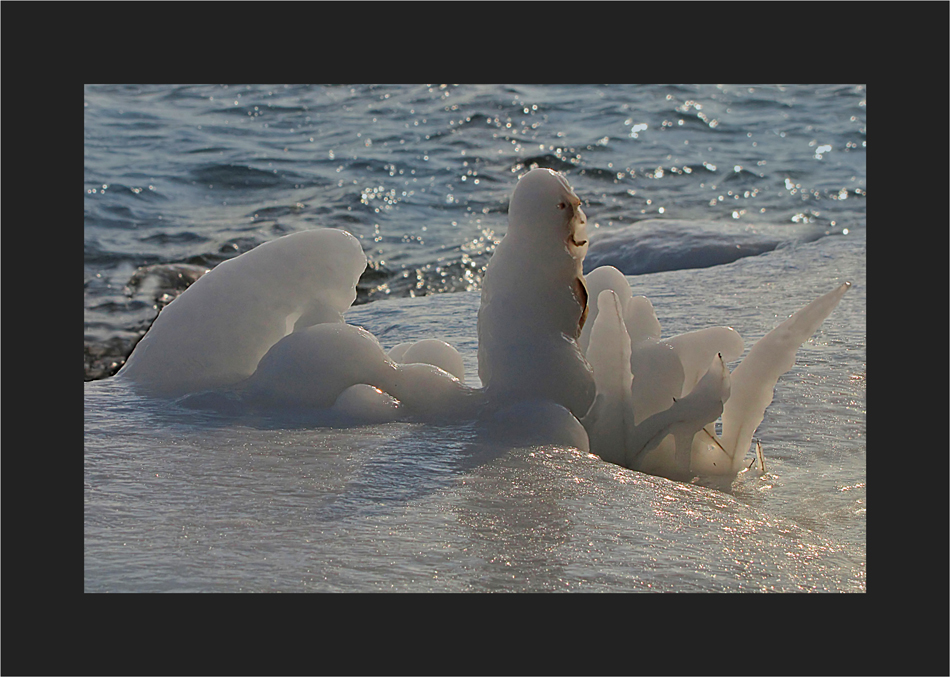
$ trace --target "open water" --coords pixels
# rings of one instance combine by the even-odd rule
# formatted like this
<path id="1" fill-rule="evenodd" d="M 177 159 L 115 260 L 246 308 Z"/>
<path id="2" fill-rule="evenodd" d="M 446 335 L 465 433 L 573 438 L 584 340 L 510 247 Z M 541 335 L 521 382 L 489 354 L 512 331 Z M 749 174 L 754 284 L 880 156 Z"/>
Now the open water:
<path id="1" fill-rule="evenodd" d="M 690 231 L 651 228 L 628 239 L 637 250 L 619 267 L 628 274 L 697 267 L 767 251 L 788 242 L 865 229 L 866 96 L 861 86 L 316 86 L 87 86 L 84 91 L 84 363 L 86 380 L 113 373 L 164 302 L 180 290 L 180 269 L 148 266 L 184 263 L 208 267 L 285 233 L 316 227 L 345 228 L 361 239 L 370 261 L 357 301 L 477 289 L 491 252 L 505 231 L 507 202 L 516 177 L 534 164 L 564 171 L 585 204 L 593 238 L 646 219 L 693 221 Z M 618 262 L 591 252 L 588 265 Z"/>
<path id="2" fill-rule="evenodd" d="M 866 587 L 866 92 L 862 86 L 393 86 L 86 86 L 84 99 L 84 375 L 84 437 L 85 587 L 86 591 L 389 591 L 592 591 L 864 591 Z M 769 466 L 764 478 L 739 478 L 731 491 L 674 482 L 622 469 L 567 448 L 506 448 L 482 439 L 471 425 L 424 426 L 406 423 L 335 429 L 284 420 L 236 420 L 137 396 L 111 375 L 164 304 L 203 270 L 282 234 L 318 227 L 346 228 L 360 239 L 371 262 L 347 321 L 368 327 L 386 346 L 434 335 L 460 349 L 474 385 L 478 286 L 493 249 L 505 232 L 507 200 L 519 174 L 535 164 L 561 170 L 584 202 L 592 244 L 587 265 L 615 264 L 656 307 L 665 336 L 722 323 L 736 327 L 748 346 L 798 308 L 847 279 L 853 287 L 782 379 L 759 432 Z"/>

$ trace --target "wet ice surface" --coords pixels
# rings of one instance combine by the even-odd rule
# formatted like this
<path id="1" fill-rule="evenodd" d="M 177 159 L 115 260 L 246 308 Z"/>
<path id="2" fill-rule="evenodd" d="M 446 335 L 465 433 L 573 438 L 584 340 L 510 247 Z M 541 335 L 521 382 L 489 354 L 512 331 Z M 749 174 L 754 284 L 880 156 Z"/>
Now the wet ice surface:
<path id="1" fill-rule="evenodd" d="M 802 305 L 847 279 L 855 284 L 832 315 L 799 352 L 795 367 L 778 381 L 774 401 L 756 435 L 764 444 L 769 473 L 761 478 L 740 476 L 730 492 L 635 473 L 573 449 L 548 446 L 509 447 L 482 437 L 477 424 L 394 423 L 357 427 L 328 427 L 326 418 L 259 417 L 251 419 L 186 409 L 166 400 L 141 398 L 116 379 L 85 384 L 85 590 L 90 591 L 737 591 L 864 591 L 866 575 L 865 252 L 863 238 L 837 236 L 704 270 L 675 271 L 631 278 L 635 293 L 650 297 L 667 335 L 719 324 L 735 327 L 750 345 Z M 472 386 L 475 376 L 477 293 L 376 302 L 347 312 L 347 322 L 367 327 L 388 348 L 402 341 L 438 336 L 460 350 Z"/>

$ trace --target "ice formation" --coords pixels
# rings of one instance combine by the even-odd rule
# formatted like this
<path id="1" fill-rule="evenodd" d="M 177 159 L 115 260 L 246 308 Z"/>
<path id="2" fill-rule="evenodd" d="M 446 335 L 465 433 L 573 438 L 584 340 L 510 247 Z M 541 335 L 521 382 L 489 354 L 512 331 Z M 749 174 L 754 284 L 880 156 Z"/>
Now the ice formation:
<path id="1" fill-rule="evenodd" d="M 731 375 L 724 363 L 740 358 L 744 343 L 732 327 L 712 327 L 661 340 L 661 326 L 648 299 L 633 296 L 624 277 L 608 274 L 616 289 L 608 287 L 599 293 L 587 353 L 595 374 L 597 394 L 594 404 L 582 421 L 589 434 L 591 451 L 609 461 L 648 473 L 679 479 L 697 476 L 734 476 L 743 468 L 755 428 L 761 423 L 778 378 L 793 366 L 796 350 L 814 333 L 851 285 L 847 282 L 803 308 L 756 343 Z M 722 436 L 715 434 L 715 422 L 722 417 Z M 608 280 L 607 272 L 597 276 Z M 600 267 L 587 276 L 593 278 Z"/>
<path id="2" fill-rule="evenodd" d="M 356 238 L 342 230 L 324 229 L 295 233 L 265 244 L 219 265 L 203 276 L 163 310 L 119 373 L 153 394 L 174 397 L 221 391 L 252 406 L 274 409 L 328 409 L 360 421 L 390 421 L 408 417 L 438 420 L 449 418 L 479 419 L 493 433 L 509 440 L 569 444 L 629 468 L 673 478 L 714 475 L 732 477 L 742 469 L 754 433 L 772 399 L 775 381 L 793 365 L 795 353 L 831 312 L 851 284 L 847 282 L 799 311 L 756 343 L 731 374 L 726 365 L 743 355 L 743 339 L 730 327 L 711 327 L 665 339 L 650 300 L 634 294 L 626 278 L 618 269 L 603 265 L 584 276 L 582 266 L 588 245 L 582 204 L 561 173 L 537 168 L 521 177 L 510 200 L 508 230 L 487 267 L 478 316 L 478 370 L 482 388 L 466 386 L 462 358 L 452 345 L 435 338 L 395 346 L 387 353 L 371 332 L 343 321 L 367 261 Z M 715 424 L 721 417 L 723 434 L 717 436 Z"/>
<path id="3" fill-rule="evenodd" d="M 523 176 L 515 188 L 510 202 L 508 231 L 497 247 L 486 270 L 478 315 L 478 374 L 488 396 L 495 402 L 515 402 L 533 399 L 547 399 L 563 406 L 581 419 L 594 401 L 595 389 L 593 373 L 578 343 L 587 313 L 588 294 L 582 271 L 583 260 L 587 249 L 586 217 L 580 207 L 580 201 L 563 176 L 548 169 L 534 169 Z"/>
<path id="4" fill-rule="evenodd" d="M 162 311 L 118 375 L 136 381 L 147 393 L 174 396 L 225 388 L 245 402 L 262 408 L 331 409 L 367 421 L 392 420 L 400 415 L 433 418 L 474 416 L 484 396 L 480 390 L 463 385 L 464 371 L 460 354 L 449 344 L 432 338 L 394 348 L 397 359 L 393 359 L 367 330 L 344 323 L 343 314 L 356 298 L 356 284 L 367 263 L 357 239 L 343 230 L 325 229 L 296 233 L 269 242 L 217 266 L 192 285 Z"/>
<path id="5" fill-rule="evenodd" d="M 393 361 L 405 364 L 420 363 L 438 366 L 461 381 L 465 381 L 465 371 L 462 357 L 455 348 L 446 342 L 439 339 L 423 339 L 413 343 L 407 342 L 398 344 L 391 349 L 388 354 Z"/>
<path id="6" fill-rule="evenodd" d="M 163 309 L 119 373 L 146 386 L 153 393 L 172 396 L 235 384 L 252 375 L 266 352 L 278 341 L 289 334 L 317 324 L 343 321 L 342 314 L 356 298 L 356 284 L 366 265 L 366 258 L 357 239 L 344 231 L 326 229 L 295 233 L 261 245 L 233 259 L 223 262 L 199 279 Z"/>

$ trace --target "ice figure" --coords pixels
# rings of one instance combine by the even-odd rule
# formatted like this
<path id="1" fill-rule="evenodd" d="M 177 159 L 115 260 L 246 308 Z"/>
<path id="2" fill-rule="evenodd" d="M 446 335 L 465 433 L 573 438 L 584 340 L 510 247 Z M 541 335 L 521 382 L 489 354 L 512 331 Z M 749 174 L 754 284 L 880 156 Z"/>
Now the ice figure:
<path id="1" fill-rule="evenodd" d="M 623 310 L 620 298 L 614 290 L 608 288 L 601 291 L 596 298 L 598 311 L 587 336 L 589 345 L 587 356 L 594 373 L 596 388 L 596 396 L 593 405 L 582 421 L 589 435 L 589 445 L 605 460 L 621 465 L 630 466 L 626 454 L 628 443 L 633 437 L 635 423 L 633 413 L 632 390 L 632 375 L 630 369 L 631 341 L 624 327 Z"/>
<path id="2" fill-rule="evenodd" d="M 846 282 L 799 311 L 756 343 L 731 375 L 724 363 L 739 358 L 744 347 L 740 336 L 730 327 L 713 327 L 661 340 L 658 320 L 649 301 L 630 292 L 607 289 L 598 296 L 598 309 L 586 354 L 593 366 L 597 389 L 595 403 L 583 421 L 589 434 L 591 451 L 606 460 L 649 473 L 679 479 L 701 476 L 735 476 L 743 467 L 755 428 L 761 423 L 778 378 L 793 366 L 795 353 L 836 306 L 851 284 Z M 717 435 L 713 424 L 722 416 L 723 434 Z"/>
<path id="3" fill-rule="evenodd" d="M 427 417 L 472 416 L 483 398 L 479 391 L 464 385 L 461 355 L 446 343 L 431 338 L 406 347 L 401 365 L 389 357 L 369 331 L 343 323 L 343 314 L 356 298 L 356 285 L 367 261 L 356 238 L 342 230 L 322 229 L 292 234 L 262 245 L 212 269 L 164 308 L 117 375 L 132 380 L 149 393 L 171 397 L 224 388 L 247 403 L 266 408 L 330 408 L 367 421 L 391 420 L 400 415 Z"/>
<path id="4" fill-rule="evenodd" d="M 461 356 L 456 349 L 445 341 L 430 338 L 414 342 L 407 342 L 396 345 L 388 353 L 389 357 L 396 362 L 405 364 L 422 363 L 438 366 L 464 383 L 465 377 L 464 363 Z"/>
<path id="5" fill-rule="evenodd" d="M 578 342 L 582 349 L 586 354 L 590 340 L 590 335 L 599 312 L 601 292 L 608 289 L 613 291 L 617 297 L 622 318 L 624 310 L 633 295 L 632 291 L 622 272 L 613 266 L 600 266 L 585 276 L 588 293 L 588 312 L 587 319 Z"/>
<path id="6" fill-rule="evenodd" d="M 485 277 L 478 320 L 480 377 L 491 402 L 548 399 L 564 406 L 581 420 L 588 434 L 590 450 L 606 460 L 649 473 L 687 479 L 696 475 L 736 475 L 741 468 L 755 429 L 761 421 L 778 377 L 792 366 L 795 353 L 834 308 L 849 283 L 813 303 L 757 343 L 731 376 L 725 364 L 741 357 L 744 347 L 741 337 L 730 327 L 710 327 L 662 340 L 660 323 L 649 299 L 634 295 L 624 275 L 613 267 L 599 267 L 583 278 L 582 265 L 587 248 L 586 221 L 578 198 L 562 176 L 550 170 L 537 169 L 527 173 L 517 185 L 510 203 L 508 233 L 495 251 Z M 716 435 L 714 424 L 723 417 L 723 438 Z"/>
<path id="7" fill-rule="evenodd" d="M 591 451 L 608 461 L 653 474 L 687 479 L 697 475 L 734 476 L 742 467 L 754 433 L 772 399 L 775 381 L 793 365 L 795 353 L 831 312 L 849 286 L 848 282 L 808 305 L 756 343 L 731 375 L 726 365 L 743 355 L 743 339 L 730 327 L 711 327 L 665 339 L 651 301 L 635 294 L 621 271 L 604 265 L 583 276 L 583 261 L 587 251 L 586 220 L 580 200 L 560 173 L 536 168 L 519 179 L 509 205 L 509 229 L 496 249 L 486 271 L 478 316 L 478 370 L 482 388 L 466 386 L 462 358 L 454 347 L 434 337 L 395 346 L 387 353 L 372 333 L 343 321 L 367 261 L 357 240 L 344 230 L 320 229 L 287 235 L 216 266 L 165 307 L 118 374 L 154 394 L 173 397 L 221 393 L 251 406 L 273 409 L 331 410 L 362 422 L 390 421 L 409 417 L 429 420 L 478 419 L 489 433 L 511 441 L 560 443 Z M 722 434 L 717 436 L 714 423 L 722 417 Z"/>
<path id="8" fill-rule="evenodd" d="M 172 396 L 235 384 L 252 375 L 264 354 L 279 340 L 292 332 L 320 323 L 344 321 L 342 315 L 356 298 L 356 284 L 366 265 L 366 258 L 357 239 L 346 231 L 327 229 L 295 233 L 261 245 L 233 259 L 223 262 L 200 278 L 163 309 L 147 333 L 136 346 L 119 374 L 146 386 L 151 392 Z"/>
<path id="9" fill-rule="evenodd" d="M 295 331 L 275 344 L 263 357 L 252 375 L 238 386 L 244 400 L 265 407 L 325 409 L 330 407 L 365 420 L 392 420 L 398 413 L 425 418 L 443 419 L 475 416 L 483 400 L 482 391 L 464 385 L 458 378 L 436 365 L 420 361 L 402 365 L 390 359 L 374 336 L 365 329 L 340 322 L 320 324 Z M 444 349 L 436 355 L 445 358 Z"/>
<path id="10" fill-rule="evenodd" d="M 591 334 L 588 356 L 594 370 L 597 389 L 596 401 L 583 421 L 589 433 L 591 450 L 606 460 L 632 468 L 647 466 L 651 453 L 668 437 L 673 437 L 674 465 L 664 475 L 688 473 L 693 436 L 708 423 L 717 419 L 722 412 L 722 402 L 730 396 L 728 372 L 718 354 L 696 387 L 681 399 L 668 395 L 670 402 L 658 407 L 650 400 L 651 408 L 644 410 L 644 403 L 638 405 L 634 398 L 634 382 L 650 378 L 674 384 L 678 393 L 683 381 L 682 362 L 672 346 L 663 346 L 650 337 L 643 337 L 639 343 L 663 358 L 647 372 L 636 356 L 626 327 L 619 295 L 610 288 L 601 292 L 598 298 L 599 310 Z"/>
<path id="11" fill-rule="evenodd" d="M 489 398 L 498 404 L 536 399 L 551 400 L 565 407 L 578 418 L 584 416 L 594 400 L 595 390 L 593 373 L 577 341 L 585 322 L 588 296 L 582 271 L 583 259 L 587 248 L 586 217 L 580 207 L 580 201 L 561 174 L 548 169 L 534 169 L 525 174 L 518 183 L 510 200 L 508 231 L 494 252 L 484 278 L 478 317 L 478 364 L 479 376 Z"/>
<path id="12" fill-rule="evenodd" d="M 722 443 L 725 448 L 735 450 L 733 472 L 738 472 L 745 452 L 749 447 L 755 429 L 763 419 L 765 410 L 772 401 L 775 385 L 779 377 L 793 366 L 795 352 L 817 329 L 837 305 L 844 294 L 851 287 L 851 282 L 846 282 L 798 311 L 756 343 L 745 358 L 733 371 L 732 376 L 735 392 L 724 405 Z"/>

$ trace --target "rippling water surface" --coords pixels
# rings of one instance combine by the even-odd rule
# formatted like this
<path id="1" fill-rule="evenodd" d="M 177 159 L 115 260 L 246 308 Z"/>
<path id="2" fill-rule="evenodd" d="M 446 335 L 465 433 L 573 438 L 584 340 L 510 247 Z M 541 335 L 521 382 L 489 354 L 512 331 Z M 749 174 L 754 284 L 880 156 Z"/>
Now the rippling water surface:
<path id="1" fill-rule="evenodd" d="M 518 175 L 533 164 L 565 171 L 593 225 L 591 239 L 644 219 L 703 221 L 720 238 L 741 238 L 739 253 L 759 253 L 786 241 L 865 228 L 866 97 L 863 86 L 503 86 L 499 85 L 339 86 L 87 86 L 84 91 L 84 320 L 85 378 L 110 374 L 154 318 L 156 309 L 181 290 L 195 270 L 163 266 L 187 263 L 205 268 L 283 234 L 313 227 L 345 228 L 359 237 L 371 262 L 360 285 L 360 300 L 477 289 L 491 252 L 506 229 L 507 200 Z M 654 240 L 641 239 L 656 259 L 623 271 L 629 274 L 708 264 L 690 259 L 695 242 L 651 230 Z M 772 228 L 763 242 L 749 242 L 747 230 Z"/>

